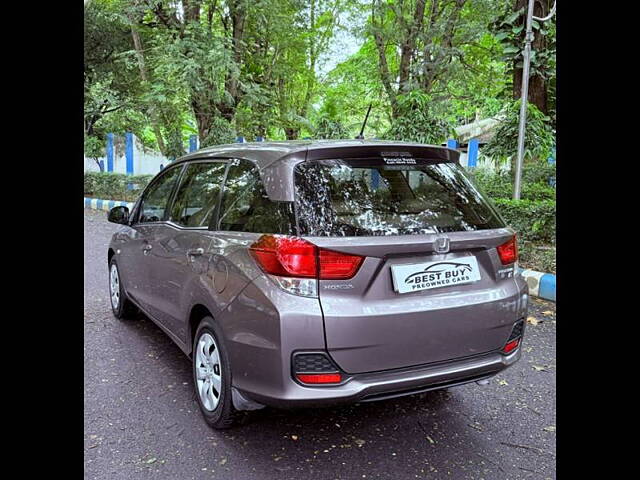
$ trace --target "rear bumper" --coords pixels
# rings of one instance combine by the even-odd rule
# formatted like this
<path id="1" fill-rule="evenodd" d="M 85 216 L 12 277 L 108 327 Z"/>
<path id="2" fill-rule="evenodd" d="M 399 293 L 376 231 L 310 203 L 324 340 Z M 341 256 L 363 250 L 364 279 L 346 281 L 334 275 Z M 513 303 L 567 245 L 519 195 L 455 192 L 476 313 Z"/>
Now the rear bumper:
<path id="1" fill-rule="evenodd" d="M 303 407 L 320 406 L 380 400 L 458 385 L 490 377 L 514 364 L 521 357 L 521 347 L 512 354 L 506 356 L 498 352 L 443 363 L 397 370 L 353 375 L 345 382 L 336 386 L 322 386 L 308 387 L 298 384 L 292 378 L 280 392 L 271 392 L 267 395 L 257 392 L 242 391 L 243 395 L 259 403 L 275 407 Z"/>

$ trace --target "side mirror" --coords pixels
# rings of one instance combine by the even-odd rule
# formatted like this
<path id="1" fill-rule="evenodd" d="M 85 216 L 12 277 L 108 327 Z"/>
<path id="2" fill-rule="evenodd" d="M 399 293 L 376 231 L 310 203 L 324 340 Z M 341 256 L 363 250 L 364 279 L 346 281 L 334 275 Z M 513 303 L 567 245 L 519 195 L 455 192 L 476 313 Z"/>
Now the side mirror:
<path id="1" fill-rule="evenodd" d="M 112 208 L 109 212 L 108 217 L 108 221 L 113 223 L 120 224 L 128 224 L 129 218 L 129 211 L 128 207 L 124 206 L 117 206 Z"/>

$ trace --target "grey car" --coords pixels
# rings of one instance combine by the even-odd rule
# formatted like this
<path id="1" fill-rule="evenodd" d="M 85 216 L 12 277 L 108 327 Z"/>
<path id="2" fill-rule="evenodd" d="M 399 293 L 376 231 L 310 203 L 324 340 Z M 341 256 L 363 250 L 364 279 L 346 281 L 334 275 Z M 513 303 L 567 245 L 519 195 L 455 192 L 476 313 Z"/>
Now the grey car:
<path id="1" fill-rule="evenodd" d="M 108 254 L 111 304 L 116 317 L 124 318 L 141 309 L 191 358 L 197 401 L 208 424 L 216 428 L 229 427 L 239 411 L 265 407 L 315 406 L 380 400 L 487 379 L 519 360 L 528 302 L 527 284 L 518 273 L 516 236 L 459 165 L 459 152 L 442 147 L 400 142 L 354 140 L 350 141 L 300 141 L 235 144 L 200 150 L 171 163 L 150 182 L 132 208 L 116 207 L 109 212 L 109 221 L 121 224 L 110 243 Z"/>

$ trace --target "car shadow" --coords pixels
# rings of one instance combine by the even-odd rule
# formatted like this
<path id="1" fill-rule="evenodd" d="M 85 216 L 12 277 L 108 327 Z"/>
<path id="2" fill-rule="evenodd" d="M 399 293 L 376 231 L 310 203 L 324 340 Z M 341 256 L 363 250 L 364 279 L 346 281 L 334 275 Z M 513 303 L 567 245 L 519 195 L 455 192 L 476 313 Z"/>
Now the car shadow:
<path id="1" fill-rule="evenodd" d="M 319 468 L 332 470 L 335 466 L 335 477 L 345 478 L 344 467 L 348 465 L 369 472 L 375 467 L 388 468 L 384 462 L 399 459 L 402 463 L 402 471 L 408 474 L 425 468 L 425 462 L 446 462 L 446 455 L 471 455 L 482 451 L 488 458 L 491 443 L 478 436 L 478 432 L 468 427 L 474 412 L 467 399 L 457 388 L 427 392 L 410 396 L 365 403 L 317 408 L 280 409 L 268 407 L 252 412 L 243 412 L 237 425 L 227 430 L 214 430 L 209 428 L 201 417 L 195 396 L 189 361 L 178 347 L 150 320 L 142 315 L 137 320 L 122 323 L 128 335 L 140 336 L 134 341 L 147 344 L 156 352 L 157 374 L 175 376 L 188 384 L 178 401 L 191 412 L 182 437 L 201 438 L 203 434 L 210 439 L 212 456 L 224 451 L 234 463 L 243 458 L 244 466 L 264 468 L 265 462 L 273 468 L 272 473 L 281 472 L 299 473 Z M 175 408 L 175 401 L 166 396 L 167 408 Z"/>

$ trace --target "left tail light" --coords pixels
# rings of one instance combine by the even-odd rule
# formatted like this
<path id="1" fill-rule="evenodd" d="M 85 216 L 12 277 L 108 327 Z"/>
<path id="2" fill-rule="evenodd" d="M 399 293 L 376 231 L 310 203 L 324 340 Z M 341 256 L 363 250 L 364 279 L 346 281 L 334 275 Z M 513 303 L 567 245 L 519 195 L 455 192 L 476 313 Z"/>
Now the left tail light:
<path id="1" fill-rule="evenodd" d="M 298 237 L 268 234 L 263 235 L 249 247 L 249 251 L 263 271 L 273 276 L 280 286 L 286 290 L 299 295 L 310 296 L 317 296 L 316 280 L 346 280 L 352 278 L 358 271 L 365 257 L 341 253 L 319 247 L 308 241 Z"/>

